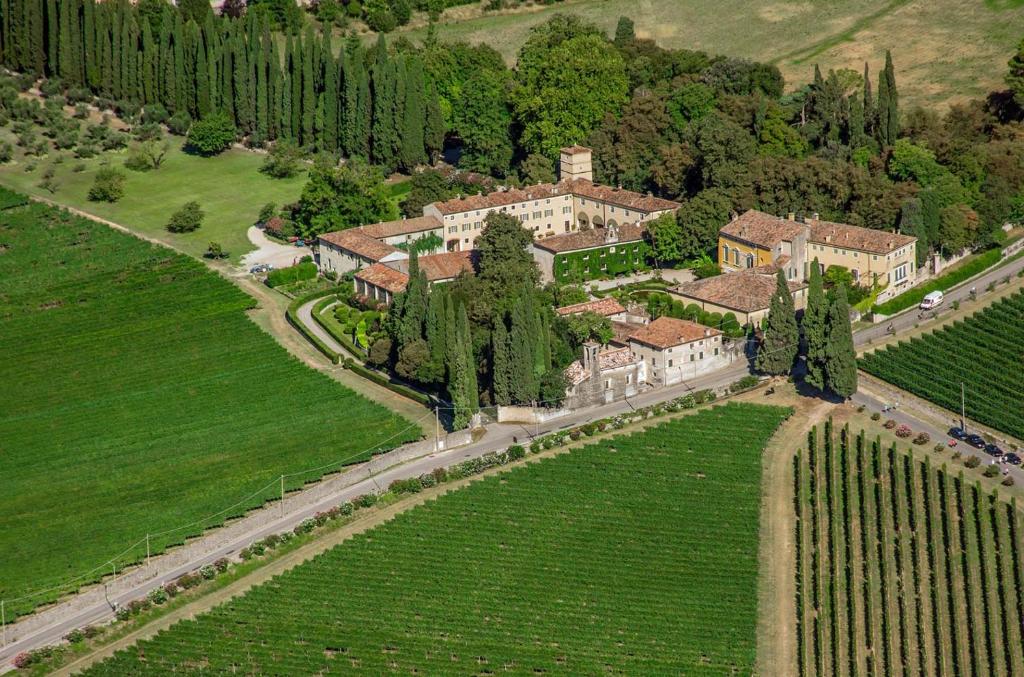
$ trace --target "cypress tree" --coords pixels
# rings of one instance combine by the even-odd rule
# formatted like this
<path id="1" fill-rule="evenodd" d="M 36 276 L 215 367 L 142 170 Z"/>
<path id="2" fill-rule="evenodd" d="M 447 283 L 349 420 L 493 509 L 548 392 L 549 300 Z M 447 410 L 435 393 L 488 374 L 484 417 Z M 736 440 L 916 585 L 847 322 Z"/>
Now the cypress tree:
<path id="1" fill-rule="evenodd" d="M 58 54 L 58 71 L 62 79 L 69 84 L 77 84 L 77 71 L 73 51 L 73 33 L 78 33 L 78 28 L 75 24 L 78 18 L 72 19 L 72 4 L 70 0 L 65 0 L 61 3 L 59 20 L 60 24 Z"/>
<path id="2" fill-rule="evenodd" d="M 47 56 L 43 4 L 40 0 L 27 0 L 27 7 L 25 11 L 27 36 L 26 42 L 28 59 L 26 63 L 27 69 L 38 75 L 44 75 L 46 71 L 46 60 Z"/>
<path id="3" fill-rule="evenodd" d="M 848 129 L 847 137 L 850 148 L 855 149 L 863 146 L 866 139 L 865 134 L 865 125 L 863 103 L 858 97 L 850 97 L 848 104 L 849 108 Z"/>
<path id="4" fill-rule="evenodd" d="M 467 368 L 467 375 L 464 398 L 470 408 L 470 415 L 475 414 L 479 407 L 479 390 L 477 370 L 477 364 L 474 352 L 471 331 L 465 304 L 460 303 L 457 318 L 457 344 L 461 345 L 464 354 L 464 358 Z"/>
<path id="5" fill-rule="evenodd" d="M 826 382 L 828 389 L 845 399 L 857 391 L 857 366 L 850 319 L 849 307 L 844 285 L 837 285 L 835 297 L 828 314 L 828 333 L 826 349 Z"/>
<path id="6" fill-rule="evenodd" d="M 399 349 L 423 337 L 423 327 L 427 311 L 427 282 L 425 274 L 419 268 L 417 251 L 413 248 L 409 260 L 408 282 L 404 294 L 404 300 L 399 320 L 398 337 Z"/>
<path id="7" fill-rule="evenodd" d="M 301 143 L 307 145 L 313 143 L 314 119 L 317 102 L 314 78 L 314 62 L 315 56 L 314 51 L 315 39 L 310 28 L 307 32 L 301 57 L 302 61 L 301 119 Z"/>
<path id="8" fill-rule="evenodd" d="M 157 51 L 152 34 L 152 30 L 147 20 L 142 27 L 142 98 L 144 104 L 151 104 L 157 102 Z"/>
<path id="9" fill-rule="evenodd" d="M 205 44 L 196 44 L 196 65 L 195 69 L 196 85 L 196 107 L 200 118 L 207 117 L 212 111 L 211 94 L 210 87 L 209 70 L 206 57 Z"/>
<path id="10" fill-rule="evenodd" d="M 190 94 L 190 89 L 185 81 L 184 59 L 184 30 L 181 13 L 175 13 L 172 26 L 173 69 L 174 87 L 174 103 L 173 110 L 177 111 L 188 110 L 188 98 Z"/>
<path id="11" fill-rule="evenodd" d="M 248 133 L 253 127 L 253 98 L 250 94 L 249 89 L 248 57 L 243 38 L 239 35 L 235 35 L 231 41 L 233 65 L 233 74 L 232 81 L 234 92 L 234 102 L 235 114 L 239 127 Z"/>
<path id="12" fill-rule="evenodd" d="M 436 287 L 428 293 L 428 304 L 425 325 L 426 338 L 433 368 L 431 371 L 443 375 L 446 345 L 445 340 L 445 294 L 441 288 Z"/>
<path id="13" fill-rule="evenodd" d="M 532 322 L 527 308 L 522 298 L 518 298 L 514 303 L 511 316 L 511 328 L 509 340 L 509 349 L 511 368 L 510 388 L 512 401 L 518 404 L 526 404 L 536 399 L 538 390 L 535 374 L 534 339 L 530 332 Z"/>
<path id="14" fill-rule="evenodd" d="M 115 4 L 110 14 L 109 33 L 110 53 L 110 78 L 109 93 L 111 97 L 118 100 L 123 97 L 122 84 L 122 67 L 123 63 L 121 34 L 122 12 Z"/>
<path id="15" fill-rule="evenodd" d="M 874 132 L 874 123 L 876 116 L 875 105 L 872 94 L 872 87 L 870 79 L 869 67 L 867 62 L 865 62 L 863 80 L 864 89 L 863 98 L 863 112 L 865 124 L 865 131 L 870 137 Z"/>
<path id="16" fill-rule="evenodd" d="M 398 141 L 395 123 L 395 67 L 385 59 L 374 64 L 372 72 L 372 89 L 371 158 L 373 163 L 381 165 L 387 174 L 395 168 L 395 149 Z"/>
<path id="17" fill-rule="evenodd" d="M 802 321 L 803 333 L 806 344 L 806 382 L 819 390 L 824 390 L 826 386 L 825 373 L 825 362 L 827 343 L 827 326 L 828 304 L 823 288 L 823 283 L 818 260 L 816 257 L 811 265 L 807 304 Z"/>
<path id="18" fill-rule="evenodd" d="M 883 70 L 879 74 L 875 124 L 875 136 L 881 146 L 886 146 L 891 145 L 891 141 L 888 135 L 890 128 L 889 115 L 891 110 L 890 101 L 890 90 L 887 71 Z"/>
<path id="19" fill-rule="evenodd" d="M 60 32 L 65 29 L 66 22 L 62 22 L 62 14 L 65 18 L 67 14 L 67 3 L 63 1 L 59 9 L 56 0 L 46 0 L 44 15 L 44 20 L 46 24 L 46 48 L 48 72 L 51 75 L 61 75 L 58 50 L 60 43 Z"/>
<path id="20" fill-rule="evenodd" d="M 94 91 L 100 86 L 100 76 L 96 46 L 95 0 L 84 0 L 83 7 L 83 33 L 82 48 L 84 57 L 85 79 L 87 86 Z"/>
<path id="21" fill-rule="evenodd" d="M 886 136 L 890 145 L 895 143 L 899 135 L 900 129 L 898 102 L 898 95 L 894 68 L 890 51 L 886 51 L 885 70 L 888 93 L 886 119 L 888 127 L 886 132 Z"/>
<path id="22" fill-rule="evenodd" d="M 424 90 L 425 86 L 423 69 L 418 59 L 414 59 L 409 65 L 406 71 L 404 106 L 401 137 L 400 164 L 405 169 L 409 171 L 425 161 L 425 141 L 424 137 L 426 108 L 424 98 Z"/>
<path id="23" fill-rule="evenodd" d="M 324 63 L 323 68 L 324 73 L 323 102 L 323 133 L 322 146 L 327 150 L 333 152 L 339 148 L 339 108 L 340 94 L 338 85 L 339 67 L 332 54 L 328 43 L 323 52 Z"/>
<path id="24" fill-rule="evenodd" d="M 771 301 L 763 338 L 754 365 L 759 371 L 772 375 L 780 375 L 789 373 L 795 361 L 799 347 L 799 332 L 795 315 L 794 303 L 782 269 L 777 273 L 777 287 Z"/>
<path id="25" fill-rule="evenodd" d="M 929 234 L 925 224 L 922 200 L 918 198 L 909 198 L 901 205 L 900 220 L 899 219 L 901 233 L 916 236 L 918 240 L 916 250 L 916 264 L 919 269 L 927 259 L 931 245 Z"/>
<path id="26" fill-rule="evenodd" d="M 424 131 L 425 143 L 425 149 L 430 163 L 436 162 L 443 147 L 446 130 L 439 97 L 435 88 L 432 83 L 429 88 L 426 103 Z"/>
<path id="27" fill-rule="evenodd" d="M 499 405 L 509 405 L 512 401 L 512 389 L 511 385 L 512 371 L 509 342 L 509 336 L 505 323 L 504 317 L 500 316 L 495 319 L 495 326 L 492 335 L 492 387 L 494 402 Z"/>
<path id="28" fill-rule="evenodd" d="M 291 45 L 289 60 L 289 73 L 291 88 L 290 98 L 291 104 L 291 138 L 298 140 L 301 134 L 302 114 L 302 47 L 301 38 L 297 37 Z"/>

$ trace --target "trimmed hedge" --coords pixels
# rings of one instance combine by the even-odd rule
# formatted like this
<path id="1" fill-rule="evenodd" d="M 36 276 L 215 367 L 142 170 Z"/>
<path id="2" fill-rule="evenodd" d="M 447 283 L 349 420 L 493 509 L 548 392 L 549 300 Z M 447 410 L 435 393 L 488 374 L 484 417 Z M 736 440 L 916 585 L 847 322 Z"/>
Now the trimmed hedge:
<path id="1" fill-rule="evenodd" d="M 284 268 L 274 270 L 269 273 L 266 279 L 267 286 L 272 288 L 301 281 L 313 279 L 318 276 L 318 268 L 314 262 L 308 261 Z"/>
<path id="2" fill-rule="evenodd" d="M 286 314 L 288 321 L 322 353 L 335 364 L 340 364 L 342 356 L 329 347 L 300 321 L 297 315 L 298 308 L 312 300 L 319 298 L 337 294 L 345 289 L 343 286 L 330 289 L 317 291 L 294 299 L 289 305 Z"/>
<path id="3" fill-rule="evenodd" d="M 910 290 L 893 299 L 882 304 L 873 305 L 872 311 L 877 314 L 892 315 L 912 307 L 919 305 L 925 296 L 932 291 L 945 291 L 971 278 L 998 263 L 1001 259 L 1001 248 L 995 248 L 984 252 L 950 272 L 942 275 L 920 286 Z"/>
<path id="4" fill-rule="evenodd" d="M 336 326 L 322 317 L 321 313 L 324 309 L 332 300 L 326 299 L 322 302 L 316 304 L 312 310 L 313 319 L 353 356 L 362 356 L 366 355 L 366 351 L 357 347 L 347 334 L 338 331 Z"/>
<path id="5" fill-rule="evenodd" d="M 350 358 L 345 358 L 344 363 L 344 367 L 398 394 L 413 400 L 426 406 L 431 405 L 431 400 L 427 395 L 400 384 L 392 382 L 387 376 L 380 372 L 368 368 L 362 365 Z"/>
<path id="6" fill-rule="evenodd" d="M 602 247 L 588 250 L 554 255 L 553 275 L 556 280 L 563 282 L 570 280 L 574 273 L 578 274 L 584 281 L 630 273 L 646 268 L 645 261 L 647 245 L 642 241 L 610 244 Z M 615 252 L 610 251 L 614 246 Z"/>

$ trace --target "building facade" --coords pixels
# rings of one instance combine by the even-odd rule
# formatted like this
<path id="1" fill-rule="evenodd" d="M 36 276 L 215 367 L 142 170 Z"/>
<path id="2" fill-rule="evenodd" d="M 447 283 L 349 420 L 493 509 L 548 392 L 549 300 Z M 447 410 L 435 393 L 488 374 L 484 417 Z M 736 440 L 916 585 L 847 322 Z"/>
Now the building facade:
<path id="1" fill-rule="evenodd" d="M 729 360 L 722 343 L 722 332 L 693 322 L 663 316 L 656 319 L 630 336 L 628 347 L 632 356 L 646 364 L 648 382 L 654 385 L 671 385 L 727 366 Z"/>
<path id="2" fill-rule="evenodd" d="M 594 184 L 592 180 L 592 155 L 591 150 L 580 146 L 562 148 L 560 162 L 561 180 L 554 184 L 540 184 L 520 189 L 504 189 L 481 195 L 462 196 L 424 206 L 424 215 L 436 218 L 443 224 L 445 247 L 448 251 L 471 249 L 483 228 L 484 220 L 490 212 L 506 213 L 515 218 L 538 239 L 589 229 L 642 223 L 679 208 L 679 203 L 631 191 Z"/>
<path id="3" fill-rule="evenodd" d="M 571 409 L 575 409 L 617 401 L 635 395 L 646 383 L 646 366 L 642 359 L 635 357 L 629 348 L 602 349 L 595 343 L 588 343 L 583 346 L 583 354 L 581 359 L 574 362 L 564 371 L 568 384 L 564 406 Z"/>
<path id="4" fill-rule="evenodd" d="M 547 282 L 554 280 L 562 282 L 583 281 L 629 273 L 646 268 L 646 256 L 647 246 L 644 240 L 645 229 L 641 226 L 630 224 L 622 226 L 609 226 L 567 233 L 537 240 L 531 245 L 530 250 L 540 270 L 542 281 Z"/>
<path id="5" fill-rule="evenodd" d="M 883 287 L 878 300 L 884 301 L 905 291 L 916 284 L 918 273 L 916 269 L 916 238 L 902 234 L 819 220 L 818 214 L 799 220 L 793 212 L 783 218 L 750 209 L 741 216 L 736 216 L 719 231 L 718 258 L 723 271 L 734 272 L 769 266 L 781 267 L 790 281 L 809 278 L 811 262 L 817 258 L 822 271 L 833 265 L 848 269 L 858 285 Z"/>

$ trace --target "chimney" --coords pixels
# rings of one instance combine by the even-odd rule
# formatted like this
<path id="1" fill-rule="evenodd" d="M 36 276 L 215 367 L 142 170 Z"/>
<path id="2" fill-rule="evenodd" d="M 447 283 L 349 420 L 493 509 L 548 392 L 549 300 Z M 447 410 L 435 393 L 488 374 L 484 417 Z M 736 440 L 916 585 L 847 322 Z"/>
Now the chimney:
<path id="1" fill-rule="evenodd" d="M 811 217 L 811 221 L 814 222 L 818 221 L 820 217 L 818 212 L 813 212 L 812 216 Z"/>
<path id="2" fill-rule="evenodd" d="M 597 343 L 593 342 L 586 342 L 583 346 L 583 353 L 582 364 L 585 371 L 589 373 L 595 368 L 597 367 L 598 357 L 598 351 L 599 347 Z"/>
<path id="3" fill-rule="evenodd" d="M 705 328 L 704 331 L 704 336 L 706 337 L 710 336 L 711 331 L 709 328 Z"/>
<path id="4" fill-rule="evenodd" d="M 796 220 L 796 216 L 795 212 L 790 211 L 787 215 L 787 220 L 791 221 L 795 221 Z"/>

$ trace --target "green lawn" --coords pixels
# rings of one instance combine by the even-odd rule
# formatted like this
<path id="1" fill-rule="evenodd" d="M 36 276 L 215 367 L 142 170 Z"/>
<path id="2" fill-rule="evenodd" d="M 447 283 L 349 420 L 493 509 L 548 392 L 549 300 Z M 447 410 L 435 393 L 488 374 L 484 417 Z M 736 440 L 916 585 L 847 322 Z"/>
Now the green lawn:
<path id="1" fill-rule="evenodd" d="M 185 621 L 85 672 L 100 675 L 193 672 L 293 675 L 366 673 L 371 674 L 745 675 L 754 672 L 761 459 L 764 445 L 791 410 L 747 404 L 731 404 L 701 411 L 631 436 L 620 436 L 483 479 L 413 509 L 196 618 Z"/>
<path id="2" fill-rule="evenodd" d="M 811 81 L 814 62 L 826 69 L 848 67 L 860 71 L 865 60 L 871 61 L 875 74 L 881 66 L 886 48 L 893 51 L 902 103 L 943 105 L 986 94 L 989 90 L 1002 88 L 1006 64 L 1022 34 L 1024 3 L 1015 0 L 806 0 L 802 2 L 752 2 L 748 0 L 567 0 L 544 8 L 508 14 L 490 14 L 462 21 L 444 20 L 439 29 L 440 39 L 455 39 L 494 46 L 511 63 L 531 28 L 557 13 L 573 13 L 595 23 L 611 34 L 620 15 L 633 18 L 639 36 L 652 38 L 664 47 L 692 49 L 777 63 L 790 85 Z M 426 35 L 425 27 L 394 33 L 420 40 Z M 463 8 L 447 12 L 449 17 L 467 13 Z"/>
<path id="3" fill-rule="evenodd" d="M 191 155 L 181 151 L 181 137 L 170 137 L 172 149 L 160 169 L 144 172 L 129 171 L 122 166 L 127 152 L 108 152 L 88 160 L 77 160 L 67 151 L 63 163 L 54 164 L 55 151 L 43 159 L 20 158 L 17 162 L 0 167 L 0 183 L 16 190 L 46 198 L 125 225 L 143 234 L 160 239 L 192 255 L 201 256 L 211 241 L 219 242 L 230 254 L 233 262 L 254 248 L 246 237 L 246 231 L 255 221 L 261 207 L 269 201 L 280 205 L 298 200 L 305 180 L 304 173 L 289 179 L 272 179 L 259 172 L 264 156 L 249 151 L 233 149 L 215 157 L 207 158 Z M 91 202 L 86 198 L 96 172 L 104 163 L 121 168 L 127 176 L 125 197 L 116 203 Z M 203 226 L 195 233 L 175 234 L 167 232 L 165 226 L 171 214 L 188 200 L 197 200 L 206 214 Z M 43 172 L 52 165 L 59 189 L 53 194 L 38 186 Z M 36 170 L 26 173 L 26 164 L 35 162 Z M 81 172 L 72 171 L 80 163 L 87 168 Z"/>
<path id="4" fill-rule="evenodd" d="M 0 454 L 3 500 L 0 522 L 0 598 L 5 600 L 8 619 L 56 596 L 54 592 L 16 601 L 26 593 L 65 583 L 98 567 L 80 583 L 110 572 L 112 556 L 118 568 L 144 557 L 147 532 L 154 552 L 279 495 L 279 476 L 294 473 L 285 481 L 289 489 L 421 434 L 418 427 L 300 363 L 245 316 L 254 300 L 196 260 L 51 207 L 35 204 L 0 211 Z"/>

